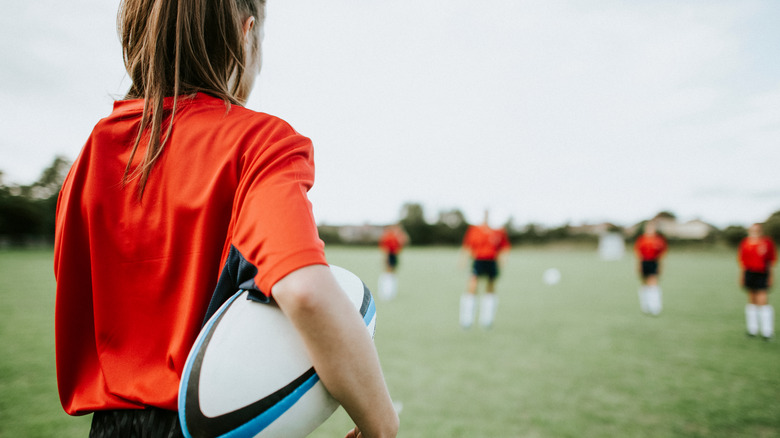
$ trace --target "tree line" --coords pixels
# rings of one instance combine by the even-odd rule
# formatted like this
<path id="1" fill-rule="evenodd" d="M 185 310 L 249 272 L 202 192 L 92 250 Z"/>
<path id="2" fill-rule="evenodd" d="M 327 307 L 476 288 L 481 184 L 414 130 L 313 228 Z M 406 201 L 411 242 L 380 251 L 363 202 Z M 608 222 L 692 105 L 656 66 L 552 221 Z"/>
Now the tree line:
<path id="1" fill-rule="evenodd" d="M 33 243 L 51 244 L 53 240 L 57 198 L 62 184 L 71 164 L 65 157 L 57 156 L 36 181 L 29 185 L 6 184 L 0 170 L 0 245 L 23 246 Z M 443 245 L 459 245 L 469 225 L 462 211 L 456 208 L 439 212 L 437 220 L 432 223 L 427 221 L 423 206 L 418 203 L 407 203 L 402 207 L 399 221 L 409 236 L 412 245 L 420 246 Z M 533 223 L 518 227 L 510 217 L 504 227 L 512 244 L 545 244 L 559 242 L 596 242 L 598 238 L 596 234 L 580 232 L 568 224 L 555 227 L 548 227 Z M 747 229 L 740 225 L 733 225 L 720 229 L 715 228 L 706 238 L 696 242 L 708 244 L 725 243 L 735 247 L 747 234 Z M 780 210 L 764 220 L 764 232 L 780 244 Z M 320 227 L 321 238 L 328 243 L 356 243 L 344 241 L 332 227 Z M 625 228 L 611 224 L 609 231 L 625 233 Z M 660 212 L 658 217 L 675 218 L 671 212 Z M 632 240 L 642 230 L 639 226 L 627 239 Z M 369 238 L 357 243 L 368 244 L 376 243 Z"/>
<path id="2" fill-rule="evenodd" d="M 423 208 L 420 204 L 410 203 L 403 206 L 400 223 L 408 233 L 413 244 L 418 245 L 459 245 L 469 224 L 460 210 L 454 209 L 440 212 L 436 223 L 426 222 Z M 598 241 L 599 234 L 583 232 L 569 224 L 552 227 L 531 223 L 519 227 L 511 217 L 503 226 L 512 244 L 544 244 L 560 242 L 573 242 L 594 243 Z M 737 246 L 742 239 L 747 236 L 747 227 L 740 225 L 731 225 L 722 229 L 712 226 L 712 230 L 704 239 L 687 239 L 667 237 L 671 244 L 715 244 L 724 243 L 730 246 Z M 780 211 L 776 211 L 763 222 L 765 233 L 780 244 Z M 627 240 L 632 241 L 642 233 L 645 220 L 627 236 L 627 229 L 618 225 L 608 224 L 606 231 L 621 233 Z M 676 219 L 673 213 L 664 211 L 659 213 L 656 218 Z"/>
<path id="3" fill-rule="evenodd" d="M 34 243 L 50 244 L 53 242 L 57 199 L 62 184 L 71 164 L 65 157 L 57 156 L 49 167 L 44 170 L 38 180 L 29 185 L 6 184 L 4 180 L 2 171 L 0 171 L 0 244 L 5 243 L 12 246 L 24 246 Z"/>

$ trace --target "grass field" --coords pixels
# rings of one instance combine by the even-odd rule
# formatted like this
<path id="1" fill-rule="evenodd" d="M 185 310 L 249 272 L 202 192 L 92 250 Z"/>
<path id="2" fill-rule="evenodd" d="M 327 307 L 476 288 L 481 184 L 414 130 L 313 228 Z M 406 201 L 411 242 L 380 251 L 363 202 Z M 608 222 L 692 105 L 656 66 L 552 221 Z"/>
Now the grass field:
<path id="1" fill-rule="evenodd" d="M 494 329 L 462 331 L 457 324 L 458 298 L 464 287 L 466 272 L 458 269 L 455 249 L 409 249 L 401 255 L 399 298 L 379 303 L 376 341 L 393 399 L 402 404 L 400 437 L 780 437 L 780 343 L 745 338 L 743 325 L 744 295 L 738 291 L 735 255 L 728 251 L 687 251 L 672 249 L 663 271 L 664 313 L 658 318 L 644 316 L 638 311 L 637 286 L 633 257 L 611 262 L 599 261 L 595 250 L 514 249 L 498 285 L 500 304 Z M 86 437 L 90 417 L 70 418 L 61 411 L 56 392 L 53 347 L 53 315 L 54 291 L 50 251 L 0 251 L 0 346 L 0 437 Z M 330 262 L 352 269 L 372 288 L 377 282 L 381 260 L 375 248 L 328 248 Z M 311 436 L 318 438 L 343 436 L 351 422 L 341 409 Z M 552 266 L 563 272 L 562 282 L 552 287 L 542 284 L 542 272 Z"/>

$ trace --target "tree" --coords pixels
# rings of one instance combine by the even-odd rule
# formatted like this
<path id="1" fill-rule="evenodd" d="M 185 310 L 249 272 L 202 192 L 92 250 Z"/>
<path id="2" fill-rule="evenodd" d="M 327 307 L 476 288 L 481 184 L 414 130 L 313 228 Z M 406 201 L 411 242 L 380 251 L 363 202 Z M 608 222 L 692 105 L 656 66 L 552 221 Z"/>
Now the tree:
<path id="1" fill-rule="evenodd" d="M 468 224 L 463 213 L 456 208 L 451 210 L 441 211 L 437 222 L 432 229 L 433 234 L 432 239 L 432 243 L 450 245 L 459 245 L 465 235 Z"/>
<path id="2" fill-rule="evenodd" d="M 6 235 L 11 236 L 13 240 L 20 241 L 22 236 L 36 234 L 41 227 L 41 213 L 32 200 L 18 195 L 12 195 L 5 186 L 0 189 L 0 235 Z"/>
<path id="3" fill-rule="evenodd" d="M 21 244 L 30 236 L 36 236 L 53 237 L 54 232 L 57 197 L 70 165 L 69 161 L 58 155 L 49 167 L 44 170 L 38 180 L 30 185 L 5 185 L 0 172 L 0 234 L 10 236 L 13 242 Z"/>
<path id="4" fill-rule="evenodd" d="M 34 199 L 44 199 L 58 196 L 60 190 L 71 165 L 70 161 L 61 156 L 56 156 L 51 165 L 44 170 L 38 180 L 30 186 L 24 189 L 30 193 L 27 196 Z"/>
<path id="5" fill-rule="evenodd" d="M 732 225 L 727 227 L 721 232 L 721 236 L 724 241 L 729 245 L 734 247 L 738 246 L 742 239 L 747 236 L 747 231 L 745 227 L 737 225 Z"/>
<path id="6" fill-rule="evenodd" d="M 773 239 L 776 243 L 780 244 L 780 210 L 772 214 L 765 222 L 763 228 L 765 234 Z"/>
<path id="7" fill-rule="evenodd" d="M 555 240 L 559 241 L 561 240 L 565 240 L 571 237 L 570 225 L 568 223 L 558 227 L 549 229 L 545 234 L 546 240 Z"/>
<path id="8" fill-rule="evenodd" d="M 660 211 L 655 217 L 655 219 L 666 219 L 675 220 L 677 219 L 675 214 L 671 212 L 667 211 Z"/>
<path id="9" fill-rule="evenodd" d="M 541 225 L 530 223 L 522 230 L 518 230 L 513 226 L 507 226 L 507 232 L 508 232 L 510 241 L 514 244 L 521 243 L 537 244 L 542 243 L 546 240 L 546 234 L 544 229 Z"/>
<path id="10" fill-rule="evenodd" d="M 411 245 L 427 245 L 432 243 L 432 226 L 425 221 L 423 207 L 417 203 L 405 203 L 402 208 L 402 218 L 400 222 L 409 237 Z"/>

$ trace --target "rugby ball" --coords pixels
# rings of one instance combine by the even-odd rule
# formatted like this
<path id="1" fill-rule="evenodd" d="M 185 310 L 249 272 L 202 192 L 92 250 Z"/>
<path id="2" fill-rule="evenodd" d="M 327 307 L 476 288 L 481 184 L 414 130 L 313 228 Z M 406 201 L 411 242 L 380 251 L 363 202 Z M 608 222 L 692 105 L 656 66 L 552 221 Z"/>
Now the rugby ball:
<path id="1" fill-rule="evenodd" d="M 205 324 L 191 350 L 185 365 L 179 389 L 179 417 L 185 437 L 238 437 L 286 438 L 305 437 L 332 415 L 339 405 L 323 386 L 306 353 L 302 339 L 293 325 L 275 304 L 268 304 L 250 300 L 246 291 L 237 291 Z M 372 337 L 375 331 L 376 307 L 370 291 L 360 278 L 344 268 L 330 266 L 337 281 L 360 313 Z"/>

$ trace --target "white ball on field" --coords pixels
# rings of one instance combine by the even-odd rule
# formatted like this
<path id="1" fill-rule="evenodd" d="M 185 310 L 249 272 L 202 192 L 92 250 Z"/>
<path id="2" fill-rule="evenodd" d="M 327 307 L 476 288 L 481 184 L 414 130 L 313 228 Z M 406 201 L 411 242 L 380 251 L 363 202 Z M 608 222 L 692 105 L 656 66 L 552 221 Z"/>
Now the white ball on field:
<path id="1" fill-rule="evenodd" d="M 554 285 L 558 283 L 561 279 L 561 274 L 559 270 L 555 268 L 549 268 L 543 272 L 543 282 L 548 285 Z"/>

